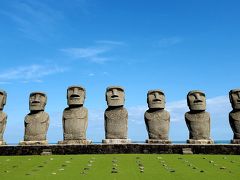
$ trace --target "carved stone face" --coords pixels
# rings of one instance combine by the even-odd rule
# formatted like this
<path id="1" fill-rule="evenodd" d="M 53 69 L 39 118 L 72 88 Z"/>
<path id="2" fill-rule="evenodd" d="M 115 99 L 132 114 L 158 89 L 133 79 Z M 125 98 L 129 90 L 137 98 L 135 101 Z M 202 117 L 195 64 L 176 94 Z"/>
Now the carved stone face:
<path id="1" fill-rule="evenodd" d="M 190 110 L 197 110 L 195 111 L 202 110 L 206 110 L 206 98 L 204 93 L 200 91 L 196 90 L 192 91 L 190 91 L 187 96 L 187 100 L 188 104 Z"/>
<path id="2" fill-rule="evenodd" d="M 45 93 L 39 92 L 34 92 L 30 94 L 29 103 L 29 105 L 30 111 L 34 111 L 43 110 L 45 109 L 45 106 L 47 102 L 47 97 Z"/>
<path id="3" fill-rule="evenodd" d="M 0 109 L 1 111 L 6 103 L 7 93 L 5 91 L 1 90 L 0 91 Z"/>
<path id="4" fill-rule="evenodd" d="M 233 109 L 238 110 L 240 110 L 240 89 L 234 89 L 230 91 L 229 94 L 229 98 Z"/>
<path id="5" fill-rule="evenodd" d="M 164 93 L 160 90 L 150 90 L 149 92 L 148 90 L 147 99 L 148 107 L 151 109 L 164 109 L 165 107 L 165 97 Z"/>
<path id="6" fill-rule="evenodd" d="M 112 87 L 108 87 L 106 91 L 106 97 L 107 105 L 110 106 L 123 106 L 124 104 L 125 98 L 124 89 L 122 87 L 116 86 L 110 86 Z"/>
<path id="7" fill-rule="evenodd" d="M 74 105 L 83 105 L 84 103 L 85 98 L 86 96 L 86 92 L 84 88 L 80 86 L 70 86 L 67 91 L 67 101 L 69 106 Z"/>

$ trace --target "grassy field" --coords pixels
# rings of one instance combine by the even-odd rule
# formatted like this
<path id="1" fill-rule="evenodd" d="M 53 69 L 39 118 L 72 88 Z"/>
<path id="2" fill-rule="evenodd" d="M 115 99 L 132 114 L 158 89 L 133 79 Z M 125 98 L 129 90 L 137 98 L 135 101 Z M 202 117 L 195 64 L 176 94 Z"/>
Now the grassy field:
<path id="1" fill-rule="evenodd" d="M 0 156 L 0 180 L 23 179 L 28 179 L 43 180 L 49 179 L 53 180 L 55 179 L 59 180 L 64 179 L 112 179 L 132 179 L 130 180 L 139 179 L 175 179 L 179 180 L 184 179 L 195 179 L 193 180 L 202 179 L 219 179 L 217 180 L 226 179 L 228 180 L 233 179 L 240 179 L 240 156 L 234 155 L 183 155 L 147 154 L 115 154 L 111 155 L 63 155 L 41 156 Z"/>

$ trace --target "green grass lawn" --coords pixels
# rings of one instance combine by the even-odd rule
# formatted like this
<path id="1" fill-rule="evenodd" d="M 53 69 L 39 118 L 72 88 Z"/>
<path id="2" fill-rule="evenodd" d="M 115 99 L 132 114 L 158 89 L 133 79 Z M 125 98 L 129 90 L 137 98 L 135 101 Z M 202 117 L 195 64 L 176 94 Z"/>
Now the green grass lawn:
<path id="1" fill-rule="evenodd" d="M 214 179 L 222 180 L 223 179 L 240 179 L 240 156 L 234 155 L 178 155 L 174 154 L 169 155 L 163 154 L 114 154 L 112 155 L 63 155 L 41 156 L 0 156 L 0 180 L 21 179 L 31 179 L 38 180 L 55 179 L 59 180 L 64 179 L 111 179 L 111 180 L 118 179 L 128 179 L 132 180 L 137 179 L 174 179 L 181 180 Z"/>

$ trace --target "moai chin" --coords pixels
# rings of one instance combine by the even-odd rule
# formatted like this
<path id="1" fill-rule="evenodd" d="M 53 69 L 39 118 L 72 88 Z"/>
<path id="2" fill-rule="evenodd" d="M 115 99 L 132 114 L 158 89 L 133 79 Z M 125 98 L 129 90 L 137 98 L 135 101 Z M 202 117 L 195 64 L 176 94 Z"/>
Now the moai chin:
<path id="1" fill-rule="evenodd" d="M 148 143 L 155 143 L 168 144 L 172 142 L 169 139 L 169 133 L 170 115 L 168 111 L 164 110 L 165 106 L 165 97 L 164 92 L 158 89 L 156 90 L 152 90 L 148 91 L 147 96 L 147 101 L 149 109 L 145 112 L 144 117 L 149 139 L 145 141 Z"/>
<path id="2" fill-rule="evenodd" d="M 189 140 L 187 140 L 187 143 L 194 144 L 212 144 L 214 143 L 212 139 L 210 137 L 210 114 L 204 110 L 206 110 L 206 97 L 204 93 L 198 90 L 193 90 L 195 91 L 190 91 L 187 95 L 187 103 L 190 110 L 190 111 L 185 113 L 185 119 L 189 132 Z"/>
<path id="3" fill-rule="evenodd" d="M 7 119 L 7 114 L 3 112 L 3 109 L 6 103 L 7 95 L 7 93 L 5 91 L 1 90 L 0 91 L 0 145 L 6 145 L 6 144 L 3 139 L 3 135 L 6 127 Z"/>
<path id="4" fill-rule="evenodd" d="M 105 123 L 105 139 L 101 142 L 106 143 L 114 144 L 131 143 L 130 139 L 127 139 L 128 123 L 128 114 L 127 110 L 122 106 L 124 106 L 125 98 L 124 90 L 122 87 L 118 86 L 111 86 L 106 89 L 106 94 L 105 94 L 108 107 L 105 111 L 104 115 Z"/>
<path id="5" fill-rule="evenodd" d="M 91 142 L 92 141 L 86 139 L 86 133 L 88 122 L 88 110 L 84 107 L 83 106 L 86 96 L 86 91 L 83 87 L 79 86 L 69 86 L 67 90 L 67 101 L 68 107 L 64 109 L 63 114 L 62 120 L 63 126 L 63 141 L 60 141 L 57 143 L 62 144 L 90 144 Z"/>
<path id="6" fill-rule="evenodd" d="M 48 144 L 46 137 L 47 132 L 49 125 L 49 117 L 48 113 L 44 112 L 45 106 L 47 102 L 47 97 L 45 93 L 41 92 L 33 92 L 30 94 L 29 101 L 29 107 L 30 113 L 25 116 L 24 125 L 25 126 L 24 141 L 20 141 L 20 145 L 44 145 Z"/>
<path id="7" fill-rule="evenodd" d="M 231 141 L 232 144 L 240 144 L 240 89 L 234 89 L 229 92 L 229 96 L 230 102 L 232 106 L 233 110 L 229 113 L 229 122 L 233 132 L 234 133 L 233 138 Z"/>

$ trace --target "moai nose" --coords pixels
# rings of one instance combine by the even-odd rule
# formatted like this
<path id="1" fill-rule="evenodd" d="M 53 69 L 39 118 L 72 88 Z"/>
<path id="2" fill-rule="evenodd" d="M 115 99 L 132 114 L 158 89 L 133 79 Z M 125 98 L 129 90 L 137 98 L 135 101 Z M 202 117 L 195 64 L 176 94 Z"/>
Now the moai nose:
<path id="1" fill-rule="evenodd" d="M 73 94 L 78 94 L 78 88 L 74 88 L 73 90 Z"/>
<path id="2" fill-rule="evenodd" d="M 113 89 L 112 92 L 112 97 L 118 97 L 118 90 L 117 89 Z"/>
<path id="3" fill-rule="evenodd" d="M 239 100 L 240 98 L 240 91 L 237 92 L 238 98 Z"/>
<path id="4" fill-rule="evenodd" d="M 34 102 L 35 101 L 39 102 L 40 100 L 40 96 L 41 95 L 37 94 L 35 96 Z"/>
<path id="5" fill-rule="evenodd" d="M 159 93 L 156 92 L 154 93 L 155 99 L 160 99 L 160 97 Z"/>
<path id="6" fill-rule="evenodd" d="M 196 100 L 200 100 L 201 98 L 200 99 L 200 94 L 198 93 L 197 92 L 195 96 Z"/>

